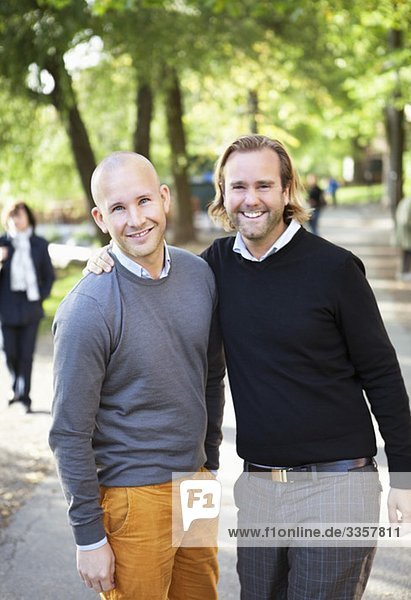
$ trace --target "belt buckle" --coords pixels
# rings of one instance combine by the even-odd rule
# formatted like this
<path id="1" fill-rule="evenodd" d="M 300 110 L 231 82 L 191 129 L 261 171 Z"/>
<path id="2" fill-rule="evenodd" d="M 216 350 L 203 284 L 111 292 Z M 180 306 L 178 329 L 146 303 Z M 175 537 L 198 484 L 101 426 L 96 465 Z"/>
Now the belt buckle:
<path id="1" fill-rule="evenodd" d="M 286 469 L 272 469 L 271 472 L 271 479 L 273 482 L 286 483 L 288 482 L 288 474 L 287 476 L 288 470 Z"/>

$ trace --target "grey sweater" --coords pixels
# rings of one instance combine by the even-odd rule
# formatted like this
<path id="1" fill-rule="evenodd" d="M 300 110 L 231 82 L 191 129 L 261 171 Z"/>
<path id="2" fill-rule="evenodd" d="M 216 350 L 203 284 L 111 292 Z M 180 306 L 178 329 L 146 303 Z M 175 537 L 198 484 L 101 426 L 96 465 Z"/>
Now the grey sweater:
<path id="1" fill-rule="evenodd" d="M 217 468 L 222 423 L 224 363 L 216 312 L 216 293 L 213 273 L 203 260 L 177 248 L 170 248 L 171 269 L 167 278 L 156 280 L 139 278 L 118 263 L 111 273 L 98 276 L 90 274 L 80 281 L 59 306 L 53 326 L 55 340 L 53 417 L 49 441 L 55 456 L 62 487 L 69 505 L 69 516 L 77 544 L 91 544 L 105 536 L 99 499 L 99 486 L 139 486 L 170 481 L 173 471 L 194 471 L 204 465 L 212 470 Z"/>

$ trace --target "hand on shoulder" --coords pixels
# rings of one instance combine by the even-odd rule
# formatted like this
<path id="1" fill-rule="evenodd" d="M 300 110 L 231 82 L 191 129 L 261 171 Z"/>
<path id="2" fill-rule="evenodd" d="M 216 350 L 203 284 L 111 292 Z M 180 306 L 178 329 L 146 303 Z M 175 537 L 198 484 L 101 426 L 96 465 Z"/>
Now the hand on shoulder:
<path id="1" fill-rule="evenodd" d="M 86 275 L 90 272 L 99 275 L 105 272 L 110 272 L 114 266 L 114 261 L 108 252 L 111 246 L 110 244 L 101 248 L 92 255 L 89 259 L 86 266 L 83 271 L 83 275 Z"/>

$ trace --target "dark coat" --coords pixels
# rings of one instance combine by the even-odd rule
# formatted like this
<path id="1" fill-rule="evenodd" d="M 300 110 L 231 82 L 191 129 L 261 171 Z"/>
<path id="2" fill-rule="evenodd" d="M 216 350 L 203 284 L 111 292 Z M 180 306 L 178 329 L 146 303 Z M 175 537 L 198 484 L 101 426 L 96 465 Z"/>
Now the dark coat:
<path id="1" fill-rule="evenodd" d="M 316 209 L 320 209 L 324 207 L 326 203 L 323 191 L 319 186 L 313 184 L 308 190 L 308 203 L 310 207 Z"/>
<path id="2" fill-rule="evenodd" d="M 0 246 L 5 246 L 9 249 L 7 259 L 2 263 L 0 263 L 0 320 L 3 325 L 26 325 L 39 321 L 44 315 L 42 305 L 42 301 L 49 296 L 55 276 L 48 250 L 48 243 L 45 239 L 34 234 L 30 237 L 31 253 L 37 277 L 37 281 L 41 299 L 38 301 L 29 301 L 25 292 L 16 292 L 11 290 L 10 281 L 11 260 L 14 250 L 10 237 L 7 234 L 0 237 Z"/>

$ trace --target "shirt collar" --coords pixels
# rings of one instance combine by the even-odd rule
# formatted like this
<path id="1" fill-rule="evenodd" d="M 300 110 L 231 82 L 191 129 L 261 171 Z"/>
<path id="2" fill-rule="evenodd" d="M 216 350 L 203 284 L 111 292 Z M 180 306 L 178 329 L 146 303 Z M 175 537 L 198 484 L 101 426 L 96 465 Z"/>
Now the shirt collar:
<path id="1" fill-rule="evenodd" d="M 244 259 L 256 262 L 261 262 L 282 248 L 289 243 L 294 236 L 301 227 L 301 225 L 293 218 L 286 229 L 270 248 L 262 257 L 258 259 L 251 254 L 247 248 L 245 243 L 240 233 L 238 232 L 235 238 L 233 247 L 233 251 L 240 254 Z"/>
<path id="2" fill-rule="evenodd" d="M 120 263 L 127 269 L 139 277 L 146 279 L 153 279 L 146 269 L 134 261 L 124 254 L 120 248 L 113 241 L 112 246 L 112 252 L 116 257 Z M 166 242 L 164 242 L 165 257 L 164 262 L 163 268 L 160 274 L 159 279 L 167 277 L 169 273 L 171 266 L 171 259 L 168 246 Z"/>

